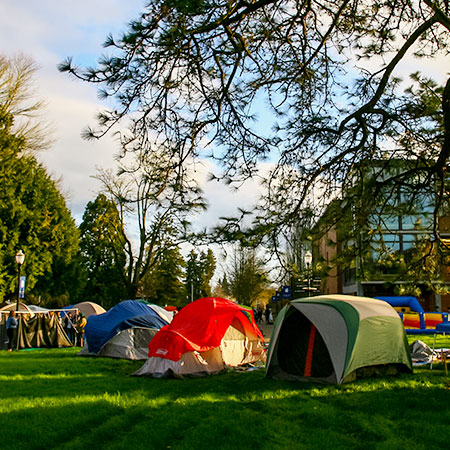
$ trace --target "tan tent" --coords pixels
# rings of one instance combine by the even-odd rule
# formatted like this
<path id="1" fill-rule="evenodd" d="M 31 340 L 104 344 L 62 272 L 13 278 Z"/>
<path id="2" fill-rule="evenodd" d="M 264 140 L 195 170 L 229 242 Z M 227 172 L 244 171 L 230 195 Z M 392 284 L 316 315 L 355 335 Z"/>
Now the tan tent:
<path id="1" fill-rule="evenodd" d="M 17 305 L 15 301 L 14 303 L 2 303 L 0 306 L 0 313 L 8 313 L 11 311 L 16 311 L 16 309 Z M 21 312 L 32 312 L 30 308 L 25 304 L 21 302 L 19 302 L 19 306 L 18 311 Z"/>
<path id="2" fill-rule="evenodd" d="M 95 303 L 91 302 L 82 302 L 72 306 L 71 309 L 73 309 L 77 308 L 80 312 L 84 314 L 86 318 L 87 318 L 94 314 L 102 314 L 106 312 L 106 310 L 101 306 Z"/>

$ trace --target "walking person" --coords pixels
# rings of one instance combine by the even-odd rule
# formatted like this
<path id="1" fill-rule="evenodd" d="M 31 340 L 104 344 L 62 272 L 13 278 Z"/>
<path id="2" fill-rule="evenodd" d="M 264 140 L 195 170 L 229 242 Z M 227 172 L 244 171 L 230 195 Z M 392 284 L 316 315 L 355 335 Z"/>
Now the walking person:
<path id="1" fill-rule="evenodd" d="M 14 338 L 18 325 L 18 321 L 16 317 L 15 311 L 11 311 L 8 318 L 6 322 L 6 326 L 8 341 L 8 351 L 12 351 L 13 338 Z"/>

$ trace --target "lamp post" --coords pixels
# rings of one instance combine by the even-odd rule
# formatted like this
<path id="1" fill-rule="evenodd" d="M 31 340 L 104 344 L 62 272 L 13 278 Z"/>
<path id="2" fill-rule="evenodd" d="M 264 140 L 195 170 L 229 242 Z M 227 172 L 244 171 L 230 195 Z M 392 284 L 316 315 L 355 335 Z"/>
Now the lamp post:
<path id="1" fill-rule="evenodd" d="M 25 258 L 25 255 L 22 250 L 20 250 L 16 253 L 15 258 L 15 260 L 18 265 L 18 289 L 16 307 L 16 312 L 19 311 L 20 291 L 21 268 Z"/>
<path id="2" fill-rule="evenodd" d="M 310 297 L 311 285 L 310 287 L 311 281 L 311 273 L 310 275 L 312 260 L 312 255 L 310 251 L 307 251 L 304 256 L 304 261 L 307 271 L 308 292 L 308 297 Z"/>

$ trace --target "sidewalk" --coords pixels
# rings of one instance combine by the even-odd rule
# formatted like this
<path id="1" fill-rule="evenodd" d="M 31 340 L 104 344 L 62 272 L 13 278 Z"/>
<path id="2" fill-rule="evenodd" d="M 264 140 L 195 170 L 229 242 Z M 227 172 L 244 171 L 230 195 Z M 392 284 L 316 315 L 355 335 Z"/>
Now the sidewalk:
<path id="1" fill-rule="evenodd" d="M 273 329 L 273 324 L 268 324 L 264 321 L 261 323 L 259 323 L 257 324 L 263 335 L 265 339 L 266 343 L 269 343 L 272 335 Z"/>

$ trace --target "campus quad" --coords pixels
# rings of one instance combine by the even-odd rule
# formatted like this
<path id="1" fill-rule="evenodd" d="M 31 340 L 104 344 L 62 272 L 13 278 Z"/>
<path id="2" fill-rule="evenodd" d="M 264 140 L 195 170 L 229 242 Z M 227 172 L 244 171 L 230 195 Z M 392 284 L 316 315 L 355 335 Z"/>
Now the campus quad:
<path id="1" fill-rule="evenodd" d="M 402 372 L 412 372 L 412 364 L 407 340 L 402 321 L 397 312 L 387 302 L 370 298 L 341 295 L 327 295 L 292 301 L 282 309 L 276 320 L 267 357 L 266 376 L 278 379 L 313 381 L 341 384 L 353 380 L 358 377 L 380 374 L 387 375 Z"/>

